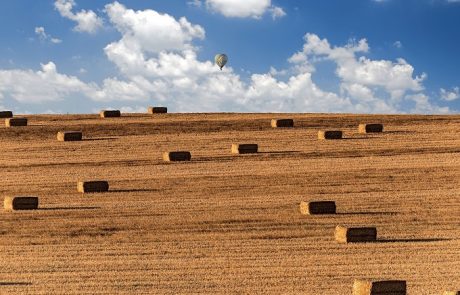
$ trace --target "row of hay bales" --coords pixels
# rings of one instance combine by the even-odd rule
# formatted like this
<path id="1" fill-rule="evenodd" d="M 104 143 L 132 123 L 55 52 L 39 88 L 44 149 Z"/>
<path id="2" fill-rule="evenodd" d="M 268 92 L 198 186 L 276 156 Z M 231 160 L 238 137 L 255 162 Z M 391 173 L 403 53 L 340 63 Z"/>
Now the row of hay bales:
<path id="1" fill-rule="evenodd" d="M 14 117 L 13 112 L 11 111 L 0 111 L 0 118 L 5 120 L 5 127 L 13 127 L 28 126 L 28 119 L 24 117 Z M 108 118 L 121 117 L 121 110 L 103 110 L 98 114 L 102 118 Z M 167 107 L 148 107 L 148 114 L 163 114 L 167 113 Z"/>
<path id="2" fill-rule="evenodd" d="M 23 117 L 13 117 L 13 113 L 10 111 L 0 111 L 0 118 L 5 118 L 5 126 L 7 127 L 28 126 L 28 119 Z M 383 132 L 383 124 L 373 123 L 371 124 L 359 124 L 358 129 L 358 133 L 374 133 Z M 339 130 L 320 130 L 318 133 L 318 139 L 339 139 L 343 138 L 343 131 Z M 271 126 L 274 128 L 294 128 L 294 119 L 271 119 Z M 110 118 L 121 117 L 121 110 L 102 110 L 99 114 L 101 118 Z M 148 107 L 148 114 L 163 114 L 167 113 L 167 107 Z M 58 136 L 58 140 L 67 141 L 66 137 L 69 141 L 74 140 L 79 140 L 78 137 L 73 137 L 79 131 L 68 131 L 68 136 L 60 137 Z"/>
<path id="3" fill-rule="evenodd" d="M 119 110 L 101 110 L 99 114 L 101 118 L 108 118 L 121 117 L 121 111 Z M 165 114 L 169 111 L 167 111 L 167 107 L 148 107 L 147 113 L 152 114 Z"/>

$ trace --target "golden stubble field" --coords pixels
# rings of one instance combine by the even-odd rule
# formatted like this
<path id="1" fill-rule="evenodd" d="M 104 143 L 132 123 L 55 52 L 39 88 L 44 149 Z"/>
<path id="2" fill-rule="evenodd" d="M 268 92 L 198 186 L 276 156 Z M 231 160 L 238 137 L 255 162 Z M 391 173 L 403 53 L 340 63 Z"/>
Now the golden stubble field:
<path id="1" fill-rule="evenodd" d="M 96 115 L 28 116 L 30 126 L 14 128 L 0 127 L 0 202 L 4 196 L 29 195 L 40 197 L 40 210 L 7 213 L 0 209 L 0 294 L 188 294 L 192 293 L 231 294 L 350 294 L 354 278 L 400 279 L 407 280 L 409 295 L 441 294 L 444 290 L 460 288 L 460 116 L 389 116 L 302 114 L 172 114 L 161 115 L 126 114 L 121 118 L 101 119 Z M 340 245 L 334 241 L 334 227 L 338 225 L 377 226 L 379 242 Z M 299 213 L 299 201 L 336 200 L 338 214 L 331 216 L 304 216 Z M 76 191 L 77 180 L 109 180 L 110 193 L 82 195 Z M 168 163 L 162 161 L 162 151 L 189 150 L 192 154 L 192 162 Z M 231 143 L 258 143 L 260 153 L 253 155 L 231 155 Z M 325 128 L 345 130 L 345 140 L 317 141 L 317 131 Z M 84 140 L 80 142 L 57 142 L 56 133 L 62 130 L 83 130 Z M 384 123 L 385 132 L 381 134 L 358 134 L 357 125 L 362 122 Z M 270 118 L 294 117 L 296 126 L 292 129 L 271 129 Z"/>

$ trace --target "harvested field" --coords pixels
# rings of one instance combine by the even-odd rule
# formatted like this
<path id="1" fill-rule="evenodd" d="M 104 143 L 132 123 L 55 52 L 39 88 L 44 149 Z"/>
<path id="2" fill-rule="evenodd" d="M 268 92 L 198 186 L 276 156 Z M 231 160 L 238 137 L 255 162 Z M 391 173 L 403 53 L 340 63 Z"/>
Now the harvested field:
<path id="1" fill-rule="evenodd" d="M 290 114 L 297 127 L 280 130 L 267 124 L 276 114 L 164 114 L 160 116 L 145 114 L 128 114 L 116 120 L 102 120 L 96 115 L 57 115 L 27 116 L 34 123 L 26 128 L 0 127 L 0 179 L 0 202 L 6 196 L 27 195 L 40 196 L 39 210 L 0 213 L 0 248 L 2 255 L 0 273 L 0 294 L 188 294 L 192 293 L 235 294 L 275 293 L 340 295 L 351 294 L 354 280 L 403 280 L 407 282 L 407 294 L 430 295 L 460 288 L 460 247 L 460 116 L 398 116 Z M 340 224 L 355 227 L 375 226 L 378 230 L 378 241 L 373 243 L 339 244 L 334 239 L 335 227 Z M 299 202 L 305 200 L 335 200 L 338 214 L 306 216 L 299 213 Z M 75 183 L 82 179 L 104 179 L 110 182 L 110 192 L 87 195 L 76 192 Z M 185 150 L 193 153 L 193 161 L 172 164 L 162 161 L 162 151 Z M 259 144 L 259 153 L 242 156 L 233 156 L 228 148 L 234 143 L 255 142 Z M 81 130 L 86 138 L 70 145 L 56 142 L 56 133 L 61 130 Z M 383 133 L 359 134 L 357 128 L 359 122 L 380 122 L 386 127 Z M 328 141 L 317 140 L 318 130 L 343 130 L 347 139 Z"/>

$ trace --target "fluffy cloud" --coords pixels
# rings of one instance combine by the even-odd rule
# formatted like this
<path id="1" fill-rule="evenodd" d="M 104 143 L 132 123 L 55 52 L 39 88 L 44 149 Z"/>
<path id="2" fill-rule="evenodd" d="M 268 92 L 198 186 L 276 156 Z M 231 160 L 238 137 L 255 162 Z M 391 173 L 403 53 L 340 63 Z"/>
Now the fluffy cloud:
<path id="1" fill-rule="evenodd" d="M 114 63 L 129 82 L 113 80 L 110 87 L 103 87 L 99 93 L 100 98 L 113 96 L 104 94 L 104 89 L 118 89 L 122 92 L 130 93 L 137 92 L 133 96 L 139 99 L 150 94 L 160 101 L 165 102 L 174 109 L 182 111 L 203 111 L 232 110 L 255 111 L 259 110 L 274 111 L 287 111 L 299 108 L 304 109 L 311 108 L 340 111 L 341 107 L 352 111 L 353 107 L 348 99 L 342 98 L 335 94 L 322 91 L 312 82 L 310 73 L 303 73 L 291 77 L 285 82 L 277 80 L 272 73 L 252 75 L 250 83 L 245 83 L 230 67 L 221 72 L 211 61 L 200 62 L 197 57 L 196 49 L 192 44 L 193 40 L 204 38 L 204 29 L 199 26 L 190 24 L 185 18 L 176 19 L 166 14 L 159 14 L 153 10 L 135 11 L 129 9 L 116 2 L 105 7 L 110 21 L 122 35 L 120 40 L 105 47 L 107 58 Z M 166 30 L 170 33 L 167 37 L 160 33 Z M 149 25 L 148 21 L 154 22 L 155 26 Z M 127 92 L 128 87 L 127 83 L 133 88 Z"/>
<path id="2" fill-rule="evenodd" d="M 248 80 L 242 79 L 228 64 L 222 71 L 211 61 L 199 61 L 198 49 L 193 42 L 205 39 L 205 30 L 201 26 L 191 23 L 185 18 L 178 18 L 149 9 L 137 11 L 128 8 L 117 2 L 105 6 L 109 22 L 120 34 L 120 38 L 104 47 L 105 55 L 118 69 L 119 77 L 108 77 L 99 84 L 82 82 L 78 78 L 58 73 L 53 62 L 42 66 L 42 71 L 9 70 L 0 72 L 0 96 L 9 96 L 21 102 L 33 102 L 62 99 L 77 94 L 107 105 L 117 102 L 127 106 L 136 106 L 133 110 L 139 110 L 138 105 L 145 105 L 149 102 L 167 105 L 172 111 L 193 112 L 228 111 L 251 112 L 338 112 L 371 113 L 419 112 L 440 113 L 449 112 L 448 108 L 440 108 L 433 104 L 423 92 L 423 81 L 427 75 L 415 75 L 413 67 L 402 59 L 395 61 L 370 59 L 365 55 L 371 50 L 366 40 L 352 40 L 342 46 L 332 46 L 328 41 L 313 34 L 306 34 L 303 48 L 289 57 L 290 67 L 278 70 L 272 68 L 266 73 L 252 74 Z M 336 68 L 335 74 L 339 81 L 339 93 L 322 89 L 314 82 L 313 75 L 323 60 L 333 62 Z"/>
<path id="3" fill-rule="evenodd" d="M 248 17 L 255 18 L 257 19 L 267 12 L 270 13 L 273 19 L 279 18 L 285 16 L 286 14 L 282 8 L 271 4 L 271 0 L 206 0 L 206 6 L 209 10 L 214 12 L 219 13 L 227 17 L 247 18 Z M 189 2 L 189 4 L 200 7 L 202 1 L 194 0 L 195 1 Z"/>
<path id="4" fill-rule="evenodd" d="M 460 98 L 460 89 L 459 87 L 455 87 L 450 91 L 443 88 L 440 89 L 440 98 L 446 101 L 451 101 L 456 100 Z"/>
<path id="5" fill-rule="evenodd" d="M 118 42 L 110 44 L 106 48 L 106 52 L 116 55 L 124 55 L 129 52 L 136 53 L 134 52 L 143 51 L 149 53 L 157 53 L 167 50 L 182 50 L 190 47 L 190 41 L 195 38 L 202 39 L 205 37 L 205 31 L 200 25 L 192 25 L 184 16 L 177 21 L 171 16 L 167 14 L 161 14 L 153 10 L 134 11 L 115 1 L 114 3 L 106 5 L 106 12 L 110 21 L 123 36 Z M 136 59 L 143 58 L 134 55 L 129 58 Z"/>
<path id="6" fill-rule="evenodd" d="M 54 44 L 57 44 L 62 43 L 62 40 L 55 38 L 50 35 L 46 33 L 44 27 L 36 27 L 35 29 L 35 33 L 41 41 L 49 41 Z"/>
<path id="7" fill-rule="evenodd" d="M 419 91 L 423 90 L 422 81 L 427 77 L 423 72 L 420 76 L 414 76 L 414 68 L 403 59 L 399 59 L 395 62 L 384 60 L 371 60 L 362 55 L 357 58 L 357 54 L 363 54 L 368 53 L 369 47 L 366 39 L 363 39 L 358 42 L 352 40 L 346 45 L 342 47 L 332 47 L 326 39 L 320 39 L 316 34 L 305 34 L 305 43 L 302 51 L 295 54 L 290 58 L 290 62 L 307 64 L 309 60 L 314 58 L 323 57 L 336 63 L 337 67 L 336 73 L 343 83 L 348 84 L 357 84 L 369 87 L 381 87 L 389 93 L 392 98 L 398 99 L 404 96 L 407 91 Z"/>
<path id="8" fill-rule="evenodd" d="M 421 97 L 411 95 L 424 90 L 423 83 L 427 76 L 425 73 L 418 75 L 414 75 L 414 67 L 402 59 L 398 59 L 396 62 L 387 60 L 371 60 L 365 56 L 370 50 L 366 38 L 358 41 L 352 40 L 344 46 L 332 47 L 326 39 L 320 39 L 316 34 L 306 34 L 303 50 L 294 54 L 288 61 L 295 64 L 301 69 L 306 68 L 311 68 L 316 61 L 323 59 L 333 61 L 336 65 L 336 74 L 340 81 L 343 95 L 356 99 L 359 105 L 373 103 L 375 107 L 379 106 L 378 111 L 388 111 L 400 109 L 399 105 L 402 100 L 412 100 L 412 102 L 417 103 L 416 98 L 420 103 Z"/>
<path id="9" fill-rule="evenodd" d="M 71 94 L 77 94 L 92 95 L 93 87 L 91 84 L 87 84 L 74 77 L 61 74 L 57 72 L 56 65 L 52 62 L 41 65 L 41 70 L 35 72 L 31 70 L 0 70 L 0 96 L 8 95 L 12 98 L 23 103 L 39 103 L 49 101 L 54 101 L 63 99 L 67 97 Z"/>
<path id="10" fill-rule="evenodd" d="M 80 32 L 94 33 L 104 25 L 102 19 L 97 16 L 96 13 L 91 10 L 82 10 L 76 13 L 72 12 L 72 10 L 76 4 L 74 0 L 56 0 L 54 4 L 55 7 L 62 16 L 78 23 L 73 30 Z"/>

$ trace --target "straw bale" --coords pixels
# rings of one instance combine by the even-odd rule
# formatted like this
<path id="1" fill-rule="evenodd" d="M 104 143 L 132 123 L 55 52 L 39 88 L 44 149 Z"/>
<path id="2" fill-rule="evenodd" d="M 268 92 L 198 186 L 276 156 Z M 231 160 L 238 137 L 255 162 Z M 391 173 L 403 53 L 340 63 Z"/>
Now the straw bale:
<path id="1" fill-rule="evenodd" d="M 4 209 L 8 211 L 21 210 L 33 210 L 38 208 L 38 197 L 22 196 L 13 197 L 7 196 L 4 200 Z"/>
<path id="2" fill-rule="evenodd" d="M 329 130 L 327 131 L 318 131 L 318 139 L 324 140 L 325 139 L 342 139 L 343 133 L 342 131 L 336 130 Z"/>
<path id="3" fill-rule="evenodd" d="M 306 215 L 311 215 L 330 214 L 335 214 L 336 212 L 336 205 L 334 201 L 317 201 L 305 202 L 303 200 L 300 204 L 300 210 L 301 214 Z"/>
<path id="4" fill-rule="evenodd" d="M 347 227 L 338 225 L 335 230 L 335 238 L 337 242 L 342 243 L 367 242 L 376 241 L 377 237 L 377 229 L 374 227 Z"/>
<path id="5" fill-rule="evenodd" d="M 174 151 L 172 152 L 164 152 L 163 155 L 163 160 L 166 161 L 170 162 L 171 161 L 190 161 L 191 159 L 191 153 L 188 151 Z"/>
<path id="6" fill-rule="evenodd" d="M 358 131 L 359 129 L 359 133 L 376 133 L 383 132 L 383 125 L 381 124 L 359 124 Z"/>
<path id="7" fill-rule="evenodd" d="M 5 119 L 5 126 L 8 127 L 25 126 L 27 126 L 28 122 L 28 119 L 26 118 L 21 118 L 17 117 L 15 118 L 9 118 Z"/>
<path id="8" fill-rule="evenodd" d="M 120 117 L 121 117 L 121 113 L 120 110 L 104 110 L 100 111 L 100 117 L 103 118 Z"/>
<path id="9" fill-rule="evenodd" d="M 276 128 L 289 128 L 294 127 L 294 123 L 293 119 L 272 119 L 271 122 L 271 127 Z"/>
<path id="10" fill-rule="evenodd" d="M 149 107 L 148 109 L 148 113 L 151 114 L 162 114 L 167 113 L 167 107 Z"/>
<path id="11" fill-rule="evenodd" d="M 83 193 L 105 192 L 109 191 L 109 185 L 108 181 L 81 181 L 77 183 L 77 191 Z"/>
<path id="12" fill-rule="evenodd" d="M 231 151 L 234 154 L 238 154 L 257 153 L 258 151 L 258 145 L 256 144 L 232 144 Z"/>
<path id="13" fill-rule="evenodd" d="M 407 295 L 407 290 L 406 281 L 400 280 L 355 280 L 353 286 L 353 290 L 352 294 L 355 295 Z"/>
<path id="14" fill-rule="evenodd" d="M 0 111 L 0 118 L 12 118 L 13 116 L 13 115 L 12 111 Z"/>
<path id="15" fill-rule="evenodd" d="M 60 141 L 81 141 L 82 139 L 82 132 L 80 131 L 61 131 L 57 133 L 57 140 Z"/>

